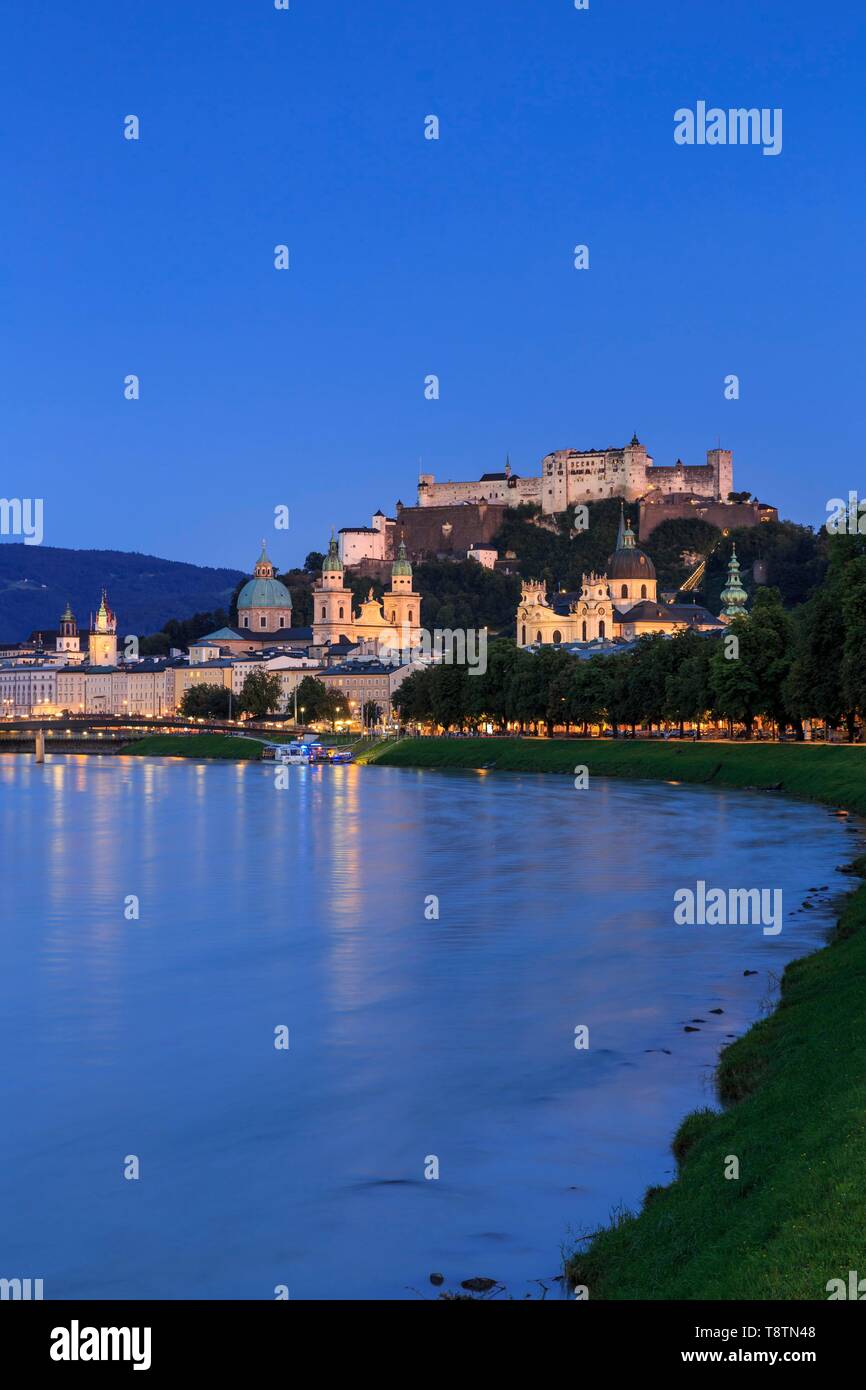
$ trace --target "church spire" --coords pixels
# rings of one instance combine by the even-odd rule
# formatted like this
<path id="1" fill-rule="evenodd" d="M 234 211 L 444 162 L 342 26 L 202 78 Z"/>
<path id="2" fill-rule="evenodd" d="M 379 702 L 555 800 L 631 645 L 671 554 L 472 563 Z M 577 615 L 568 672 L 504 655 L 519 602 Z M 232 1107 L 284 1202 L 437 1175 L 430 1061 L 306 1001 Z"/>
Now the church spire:
<path id="1" fill-rule="evenodd" d="M 404 540 L 401 533 L 397 556 L 392 565 L 392 577 L 401 576 L 407 576 L 411 578 L 412 574 L 412 567 L 408 557 Z"/>
<path id="2" fill-rule="evenodd" d="M 742 583 L 740 573 L 740 566 L 737 559 L 735 545 L 732 544 L 732 552 L 728 567 L 728 573 L 726 583 L 720 594 L 723 605 L 721 612 L 721 616 L 728 619 L 745 616 L 748 595 Z"/>
<path id="3" fill-rule="evenodd" d="M 624 510 L 624 505 L 621 501 L 621 508 L 618 531 L 615 550 L 620 550 L 624 548 L 625 523 Z"/>
<path id="4" fill-rule="evenodd" d="M 332 527 L 332 532 L 328 552 L 323 564 L 323 572 L 334 572 L 343 570 L 343 566 L 339 556 L 339 547 Z"/>
<path id="5" fill-rule="evenodd" d="M 270 560 L 267 553 L 265 540 L 263 537 L 262 542 L 262 549 L 254 570 L 255 578 L 264 579 L 274 578 L 276 573 L 275 567 Z"/>

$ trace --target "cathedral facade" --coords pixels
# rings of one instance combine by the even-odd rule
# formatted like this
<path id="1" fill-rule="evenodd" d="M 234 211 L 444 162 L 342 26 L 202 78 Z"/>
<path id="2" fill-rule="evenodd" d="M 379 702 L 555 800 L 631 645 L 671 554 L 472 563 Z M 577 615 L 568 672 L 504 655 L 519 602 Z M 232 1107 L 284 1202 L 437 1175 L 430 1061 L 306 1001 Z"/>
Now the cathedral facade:
<path id="1" fill-rule="evenodd" d="M 355 612 L 351 588 L 346 587 L 343 564 L 336 539 L 332 537 L 313 596 L 313 642 L 317 645 L 333 645 L 342 640 L 353 643 L 364 641 L 373 642 L 378 649 L 403 649 L 416 645 L 421 636 L 420 615 L 421 596 L 414 591 L 412 569 L 402 539 L 391 569 L 391 585 L 380 601 L 373 598 L 372 588 Z"/>
<path id="2" fill-rule="evenodd" d="M 648 633 L 673 633 L 689 629 L 708 632 L 721 630 L 726 624 L 703 607 L 689 604 L 667 604 L 658 602 L 656 573 L 652 559 L 636 546 L 635 534 L 622 514 L 616 548 L 608 559 L 605 572 L 583 574 L 580 592 L 573 594 L 557 595 L 550 603 L 543 582 L 524 581 L 517 613 L 517 645 L 522 646 L 604 642 L 616 638 L 630 640 Z"/>

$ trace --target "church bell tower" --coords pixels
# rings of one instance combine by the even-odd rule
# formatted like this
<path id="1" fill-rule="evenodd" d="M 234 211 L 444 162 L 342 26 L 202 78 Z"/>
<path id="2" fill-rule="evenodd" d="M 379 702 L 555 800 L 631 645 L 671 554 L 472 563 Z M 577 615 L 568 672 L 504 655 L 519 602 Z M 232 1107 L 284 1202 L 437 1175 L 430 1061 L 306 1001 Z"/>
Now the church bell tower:
<path id="1" fill-rule="evenodd" d="M 68 602 L 60 620 L 59 633 L 56 643 L 56 649 L 58 653 L 65 653 L 76 658 L 80 655 L 80 637 L 77 622 Z"/>
<path id="2" fill-rule="evenodd" d="M 89 661 L 92 666 L 117 667 L 117 618 L 108 606 L 105 590 L 103 590 L 100 606 L 92 626 L 89 638 Z"/>
<path id="3" fill-rule="evenodd" d="M 314 607 L 312 627 L 314 643 L 334 643 L 343 635 L 350 640 L 354 640 L 352 604 L 352 590 L 345 587 L 343 565 L 339 555 L 338 543 L 332 533 L 328 553 L 323 562 L 321 578 L 313 592 Z"/>

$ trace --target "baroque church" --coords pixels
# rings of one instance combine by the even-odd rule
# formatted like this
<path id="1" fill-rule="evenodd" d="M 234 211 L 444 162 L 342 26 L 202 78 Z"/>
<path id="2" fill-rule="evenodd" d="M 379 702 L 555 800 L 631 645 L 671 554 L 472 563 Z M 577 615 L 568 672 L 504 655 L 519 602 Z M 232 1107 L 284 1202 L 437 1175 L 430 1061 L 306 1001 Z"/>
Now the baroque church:
<path id="1" fill-rule="evenodd" d="M 551 603 L 548 599 L 543 581 L 524 581 L 517 613 L 517 642 L 519 646 L 604 642 L 617 638 L 630 640 L 649 633 L 674 633 L 688 629 L 707 632 L 723 630 L 725 622 L 699 605 L 658 602 L 656 569 L 650 557 L 637 547 L 633 530 L 621 510 L 616 550 L 609 556 L 604 573 L 583 574 L 580 592 L 555 595 Z"/>
<path id="2" fill-rule="evenodd" d="M 337 540 L 332 535 L 320 578 L 313 593 L 313 644 L 333 645 L 343 640 L 351 643 L 370 642 L 380 651 L 412 647 L 419 641 L 421 596 L 414 591 L 412 566 L 408 559 L 405 544 L 401 538 L 396 558 L 391 567 L 391 585 L 380 601 L 375 599 L 371 587 L 366 598 L 355 612 L 351 588 L 347 588 Z"/>

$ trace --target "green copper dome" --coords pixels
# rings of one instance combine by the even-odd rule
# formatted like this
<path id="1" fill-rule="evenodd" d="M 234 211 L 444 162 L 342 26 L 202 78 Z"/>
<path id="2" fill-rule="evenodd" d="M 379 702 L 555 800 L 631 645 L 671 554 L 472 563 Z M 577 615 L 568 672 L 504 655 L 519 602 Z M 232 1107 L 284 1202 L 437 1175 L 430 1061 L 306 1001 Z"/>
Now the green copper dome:
<path id="1" fill-rule="evenodd" d="M 726 583 L 720 594 L 723 605 L 721 612 L 722 617 L 732 618 L 745 615 L 748 596 L 741 580 L 739 563 L 737 559 L 735 545 L 732 545 L 732 551 Z"/>
<path id="2" fill-rule="evenodd" d="M 255 567 L 254 577 L 247 582 L 240 591 L 237 602 L 238 611 L 260 608 L 265 609 L 292 609 L 291 595 L 287 589 L 276 577 L 276 571 L 267 554 L 265 541 L 263 539 L 261 553 Z"/>
<path id="3" fill-rule="evenodd" d="M 272 608 L 291 609 L 292 605 L 291 595 L 286 587 L 276 578 L 255 578 L 247 582 L 241 590 L 237 602 L 238 610 L 258 608 Z"/>
<path id="4" fill-rule="evenodd" d="M 338 544 L 332 533 L 328 553 L 323 564 L 323 572 L 329 572 L 342 571 L 343 567 L 342 563 L 339 557 Z"/>
<path id="5" fill-rule="evenodd" d="M 397 557 L 392 566 L 392 577 L 401 576 L 412 577 L 412 566 L 408 559 L 404 541 L 401 538 Z"/>

